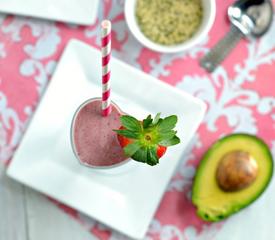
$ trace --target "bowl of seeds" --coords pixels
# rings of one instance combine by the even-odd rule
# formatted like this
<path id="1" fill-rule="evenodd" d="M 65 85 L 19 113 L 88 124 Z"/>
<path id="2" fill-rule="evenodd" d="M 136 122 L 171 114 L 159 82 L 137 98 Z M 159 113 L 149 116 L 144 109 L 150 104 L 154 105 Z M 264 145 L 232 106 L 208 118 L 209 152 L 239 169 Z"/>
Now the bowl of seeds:
<path id="1" fill-rule="evenodd" d="M 129 28 L 138 41 L 148 48 L 158 52 L 169 53 L 173 53 L 187 50 L 199 43 L 206 37 L 213 24 L 215 16 L 216 10 L 215 0 L 125 0 L 125 18 Z"/>

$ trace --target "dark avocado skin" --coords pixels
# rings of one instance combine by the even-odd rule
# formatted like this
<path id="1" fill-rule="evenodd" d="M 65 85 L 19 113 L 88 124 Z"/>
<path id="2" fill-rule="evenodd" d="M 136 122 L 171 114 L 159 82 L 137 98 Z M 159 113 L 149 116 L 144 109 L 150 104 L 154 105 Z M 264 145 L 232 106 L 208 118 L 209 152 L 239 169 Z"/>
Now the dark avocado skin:
<path id="1" fill-rule="evenodd" d="M 222 138 L 213 144 L 204 155 L 197 170 L 194 180 L 192 191 L 192 200 L 193 204 L 197 207 L 197 215 L 205 221 L 214 222 L 220 221 L 228 217 L 233 214 L 238 212 L 242 209 L 248 206 L 261 196 L 261 194 L 265 191 L 271 180 L 273 175 L 273 168 L 274 168 L 272 155 L 268 147 L 265 142 L 256 136 L 244 133 L 235 133 L 237 134 L 232 134 Z M 220 148 L 220 145 L 225 144 L 229 140 L 239 139 L 240 138 L 244 138 L 248 140 L 247 145 L 250 141 L 257 142 L 258 145 L 264 153 L 264 157 L 265 161 L 269 161 L 270 166 L 269 169 L 265 169 L 264 175 L 265 174 L 269 175 L 268 176 L 266 181 L 262 188 L 258 190 L 257 194 L 253 196 L 247 201 L 243 203 L 237 204 L 239 205 L 233 207 L 230 211 L 221 213 L 221 214 L 210 215 L 203 211 L 199 210 L 199 190 L 197 184 L 201 175 L 205 169 L 206 164 L 211 160 L 210 156 L 214 154 L 216 150 Z"/>

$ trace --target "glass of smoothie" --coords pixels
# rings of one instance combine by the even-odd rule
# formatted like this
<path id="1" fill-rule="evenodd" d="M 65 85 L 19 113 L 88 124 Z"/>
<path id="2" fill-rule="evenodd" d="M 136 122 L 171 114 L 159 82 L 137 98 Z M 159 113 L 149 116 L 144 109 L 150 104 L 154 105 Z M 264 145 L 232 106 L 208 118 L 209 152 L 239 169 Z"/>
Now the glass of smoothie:
<path id="1" fill-rule="evenodd" d="M 115 103 L 111 102 L 112 112 L 106 117 L 102 117 L 102 103 L 101 98 L 91 98 L 79 106 L 74 115 L 71 127 L 71 141 L 73 152 L 80 163 L 91 168 L 113 168 L 122 165 L 130 160 L 124 153 L 118 141 L 117 135 L 112 129 L 117 129 L 121 126 L 120 117 L 123 113 Z"/>

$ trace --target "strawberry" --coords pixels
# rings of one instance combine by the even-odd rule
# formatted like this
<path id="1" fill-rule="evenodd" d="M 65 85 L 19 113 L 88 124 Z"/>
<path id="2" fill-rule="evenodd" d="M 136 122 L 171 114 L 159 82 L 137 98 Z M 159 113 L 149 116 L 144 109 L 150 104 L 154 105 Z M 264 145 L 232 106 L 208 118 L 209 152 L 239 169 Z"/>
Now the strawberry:
<path id="1" fill-rule="evenodd" d="M 129 138 L 125 137 L 122 135 L 118 134 L 117 137 L 118 140 L 121 147 L 123 148 L 127 146 L 129 144 L 133 142 L 133 140 Z M 122 126 L 119 128 L 121 130 L 126 128 Z"/>
<path id="2" fill-rule="evenodd" d="M 118 130 L 114 130 L 117 134 L 118 140 L 126 155 L 137 161 L 149 164 L 150 165 L 155 165 L 159 163 L 159 159 L 166 153 L 167 147 L 178 144 L 180 140 L 176 135 L 177 131 L 173 130 L 177 122 L 177 116 L 173 115 L 165 118 L 164 119 L 160 118 L 160 113 L 158 113 L 153 120 L 150 114 L 144 121 L 140 121 L 133 117 L 128 115 L 124 115 L 120 117 L 120 119 L 122 126 Z"/>
<path id="3" fill-rule="evenodd" d="M 133 143 L 133 140 L 129 138 L 125 137 L 122 135 L 118 134 L 117 137 L 121 147 L 123 148 L 127 146 L 128 144 Z M 167 147 L 165 146 L 158 145 L 156 155 L 157 153 L 157 157 L 160 158 L 165 154 Z M 122 130 L 120 129 L 124 129 L 126 128 L 122 126 L 118 129 Z"/>
<path id="4" fill-rule="evenodd" d="M 167 149 L 167 148 L 168 147 L 159 145 L 157 149 L 157 154 L 158 158 L 161 158 L 165 153 Z"/>

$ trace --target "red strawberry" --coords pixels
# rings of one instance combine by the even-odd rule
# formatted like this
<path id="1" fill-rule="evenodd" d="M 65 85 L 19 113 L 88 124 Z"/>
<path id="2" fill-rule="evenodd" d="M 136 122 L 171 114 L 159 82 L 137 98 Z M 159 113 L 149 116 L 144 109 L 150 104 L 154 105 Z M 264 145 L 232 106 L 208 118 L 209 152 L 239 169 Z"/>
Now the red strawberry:
<path id="1" fill-rule="evenodd" d="M 128 144 L 133 143 L 133 140 L 131 139 L 118 134 L 117 137 L 121 147 L 123 148 L 127 146 Z M 157 150 L 157 154 L 158 158 L 160 158 L 165 154 L 167 147 L 159 145 L 158 144 Z M 118 129 L 122 130 L 120 129 L 126 129 L 122 126 Z"/>
<path id="2" fill-rule="evenodd" d="M 140 121 L 131 116 L 125 115 L 120 118 L 122 125 L 119 130 L 115 130 L 118 135 L 118 140 L 121 146 L 124 150 L 125 154 L 137 161 L 146 163 L 150 165 L 154 165 L 158 163 L 160 158 L 164 155 L 168 147 L 179 143 L 180 139 L 176 135 L 176 131 L 172 130 L 175 126 L 178 118 L 174 115 L 164 118 L 165 119 L 160 118 L 160 114 L 157 114 L 153 120 L 150 114 L 144 121 Z"/>
<path id="3" fill-rule="evenodd" d="M 122 148 L 126 147 L 127 145 L 133 142 L 133 140 L 125 137 L 123 135 L 119 135 L 119 133 L 117 136 L 119 143 Z M 120 129 L 126 129 L 122 126 L 118 129 L 122 130 Z"/>
<path id="4" fill-rule="evenodd" d="M 167 147 L 159 145 L 157 149 L 157 156 L 160 158 L 164 155 L 167 149 Z"/>

